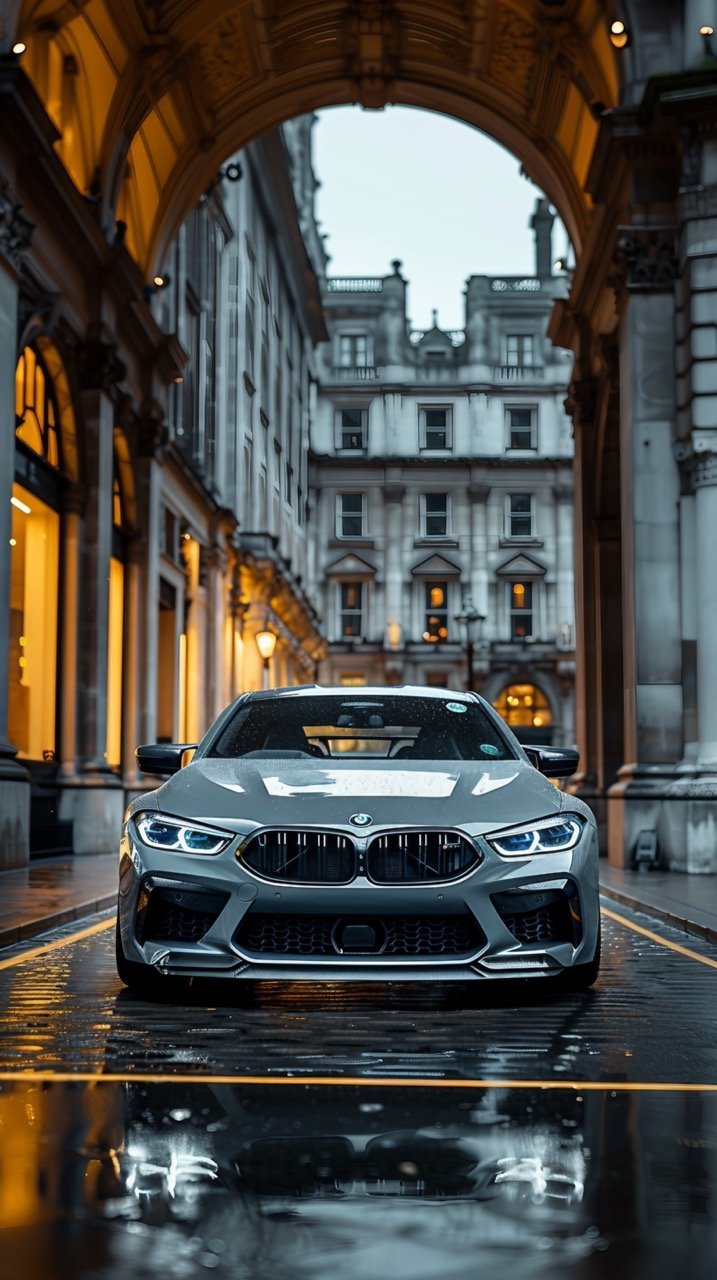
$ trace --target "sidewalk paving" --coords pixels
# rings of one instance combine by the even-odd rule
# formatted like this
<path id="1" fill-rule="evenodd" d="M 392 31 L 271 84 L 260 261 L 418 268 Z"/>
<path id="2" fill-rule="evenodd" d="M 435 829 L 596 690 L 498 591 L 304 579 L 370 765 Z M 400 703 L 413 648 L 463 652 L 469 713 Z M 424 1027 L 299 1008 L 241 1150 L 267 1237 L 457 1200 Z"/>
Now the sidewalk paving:
<path id="1" fill-rule="evenodd" d="M 0 872 L 0 949 L 30 939 L 51 929 L 114 907 L 117 891 L 117 855 L 109 854 L 39 860 L 22 869 Z M 613 901 L 644 912 L 698 937 L 717 943 L 717 876 L 698 876 L 666 871 L 622 870 L 610 866 L 605 859 L 600 859 L 601 891 Z"/>

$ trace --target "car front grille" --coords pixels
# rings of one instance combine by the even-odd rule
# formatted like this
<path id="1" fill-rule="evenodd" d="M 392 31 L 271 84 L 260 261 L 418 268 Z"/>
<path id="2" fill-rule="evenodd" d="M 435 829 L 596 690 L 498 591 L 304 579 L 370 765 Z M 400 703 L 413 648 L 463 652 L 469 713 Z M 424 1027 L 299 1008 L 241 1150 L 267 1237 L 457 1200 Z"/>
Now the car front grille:
<path id="1" fill-rule="evenodd" d="M 235 935 L 235 942 L 244 952 L 262 956 L 333 957 L 338 955 L 396 957 L 422 957 L 463 956 L 475 953 L 484 944 L 485 936 L 470 913 L 448 915 L 351 917 L 323 914 L 269 914 L 248 912 Z M 351 929 L 365 930 L 368 940 L 344 946 L 341 940 L 351 937 Z"/>
<path id="2" fill-rule="evenodd" d="M 385 833 L 370 842 L 366 857 L 368 878 L 375 882 L 385 884 L 446 882 L 459 877 L 479 863 L 480 855 L 467 839 L 453 832 L 426 831 Z"/>
<path id="3" fill-rule="evenodd" d="M 241 862 L 260 877 L 283 882 L 323 884 L 345 884 L 355 877 L 356 869 L 356 854 L 353 843 L 349 838 L 339 834 L 308 830 L 269 830 L 253 836 L 241 851 Z"/>
<path id="4" fill-rule="evenodd" d="M 513 895 L 509 893 L 495 894 L 492 900 L 506 926 L 518 942 L 523 944 L 540 943 L 555 944 L 565 942 L 577 946 L 582 936 L 582 931 L 577 894 L 554 891 L 535 894 Z"/>
<path id="5" fill-rule="evenodd" d="M 376 884 L 437 884 L 457 879 L 479 864 L 482 857 L 469 840 L 453 831 L 402 831 L 385 833 L 370 840 L 365 855 L 351 838 L 338 833 L 296 829 L 279 829 L 259 832 L 249 838 L 237 855 L 239 862 L 261 878 L 283 883 L 306 884 L 346 884 L 363 874 Z"/>
<path id="6" fill-rule="evenodd" d="M 145 909 L 137 919 L 137 933 L 139 942 L 150 941 L 175 942 L 183 943 L 200 941 L 215 922 L 229 898 L 228 893 L 210 892 L 197 892 L 185 890 L 160 888 L 151 891 Z"/>

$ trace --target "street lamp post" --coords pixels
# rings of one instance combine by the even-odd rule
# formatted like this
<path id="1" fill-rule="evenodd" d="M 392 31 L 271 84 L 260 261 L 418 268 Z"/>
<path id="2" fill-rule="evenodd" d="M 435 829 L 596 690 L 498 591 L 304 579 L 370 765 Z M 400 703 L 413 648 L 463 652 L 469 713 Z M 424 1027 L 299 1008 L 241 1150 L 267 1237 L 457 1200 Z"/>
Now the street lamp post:
<path id="1" fill-rule="evenodd" d="M 474 691 L 474 648 L 480 637 L 481 629 L 486 617 L 477 611 L 471 599 L 466 599 L 464 603 L 462 612 L 455 616 L 455 622 L 465 628 L 466 638 L 467 684 L 468 691 Z"/>
<path id="2" fill-rule="evenodd" d="M 255 634 L 255 641 L 260 655 L 263 661 L 263 675 L 262 686 L 264 690 L 268 690 L 270 686 L 269 681 L 269 664 L 275 649 L 277 638 L 276 633 L 266 628 Z"/>

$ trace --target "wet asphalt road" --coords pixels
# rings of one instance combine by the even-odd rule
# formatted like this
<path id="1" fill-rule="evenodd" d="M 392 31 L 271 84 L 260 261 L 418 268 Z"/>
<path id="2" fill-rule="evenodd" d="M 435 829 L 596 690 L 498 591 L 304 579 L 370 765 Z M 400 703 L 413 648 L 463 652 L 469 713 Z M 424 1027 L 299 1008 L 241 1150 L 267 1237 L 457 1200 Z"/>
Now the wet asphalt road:
<path id="1" fill-rule="evenodd" d="M 717 950 L 621 907 L 623 922 L 604 916 L 604 969 L 593 993 L 564 995 L 536 984 L 534 995 L 495 983 L 477 988 L 259 986 L 247 1004 L 238 993 L 194 990 L 182 1004 L 148 1003 L 122 990 L 114 974 L 112 928 L 103 929 L 49 950 L 61 932 L 0 961 L 0 1064 L 0 1278 L 187 1279 L 211 1273 L 234 1280 L 473 1280 L 509 1269 L 512 1277 L 670 1279 L 713 1275 L 717 1267 L 717 1025 L 714 1014 Z M 633 931 L 630 924 L 643 927 L 713 963 L 712 967 Z"/>

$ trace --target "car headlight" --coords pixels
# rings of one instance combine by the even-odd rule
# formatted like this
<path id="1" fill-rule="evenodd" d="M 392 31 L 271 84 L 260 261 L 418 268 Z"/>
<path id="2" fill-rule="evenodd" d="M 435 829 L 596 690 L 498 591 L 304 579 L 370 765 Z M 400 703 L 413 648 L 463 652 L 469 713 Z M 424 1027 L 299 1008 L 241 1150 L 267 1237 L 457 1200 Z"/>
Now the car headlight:
<path id="1" fill-rule="evenodd" d="M 188 824 L 178 819 L 155 813 L 145 813 L 134 819 L 139 836 L 143 843 L 154 849 L 195 854 L 217 854 L 227 847 L 235 837 L 234 834 L 195 824 Z"/>
<path id="2" fill-rule="evenodd" d="M 534 854 L 565 851 L 571 849 L 577 844 L 584 827 L 584 820 L 572 814 L 530 822 L 499 834 L 486 837 L 490 846 L 503 856 L 529 856 Z"/>

